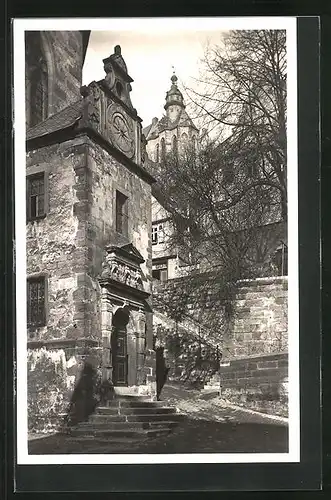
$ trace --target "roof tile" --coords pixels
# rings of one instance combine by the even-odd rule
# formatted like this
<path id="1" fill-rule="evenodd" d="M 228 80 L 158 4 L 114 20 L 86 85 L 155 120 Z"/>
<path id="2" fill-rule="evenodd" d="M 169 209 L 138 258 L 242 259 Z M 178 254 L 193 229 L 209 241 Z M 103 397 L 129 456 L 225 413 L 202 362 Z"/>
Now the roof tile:
<path id="1" fill-rule="evenodd" d="M 75 124 L 79 120 L 82 115 L 83 99 L 81 99 L 68 106 L 57 113 L 49 117 L 45 120 L 39 123 L 33 127 L 27 130 L 26 139 L 29 140 L 48 135 L 52 133 L 69 127 Z"/>

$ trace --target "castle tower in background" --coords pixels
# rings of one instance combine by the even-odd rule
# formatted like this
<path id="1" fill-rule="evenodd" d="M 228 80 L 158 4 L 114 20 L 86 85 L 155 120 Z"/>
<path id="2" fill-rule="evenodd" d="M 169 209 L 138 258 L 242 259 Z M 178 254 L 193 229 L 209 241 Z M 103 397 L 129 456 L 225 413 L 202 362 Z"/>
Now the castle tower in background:
<path id="1" fill-rule="evenodd" d="M 161 119 L 153 118 L 152 123 L 143 130 L 145 136 L 147 141 L 147 145 L 146 150 L 151 161 L 159 162 L 163 155 L 175 148 L 183 146 L 189 141 L 196 144 L 199 136 L 199 131 L 187 113 L 183 96 L 177 85 L 178 79 L 174 73 L 171 78 L 171 88 L 166 94 L 166 102 L 164 106 L 166 113 Z"/>
<path id="2" fill-rule="evenodd" d="M 199 131 L 186 111 L 186 107 L 183 96 L 177 85 L 178 79 L 174 73 L 171 78 L 171 88 L 166 94 L 166 101 L 164 107 L 166 113 L 160 120 L 154 117 L 151 124 L 143 129 L 147 142 L 146 149 L 150 160 L 156 163 L 160 163 L 167 153 L 172 152 L 180 152 L 186 145 L 191 144 L 194 148 L 198 147 L 199 135 Z M 178 251 L 169 245 L 169 238 L 172 232 L 172 229 L 169 216 L 167 212 L 160 202 L 154 196 L 152 199 L 152 234 L 153 256 L 153 278 L 157 280 L 164 281 L 181 276 L 183 271 L 182 264 Z"/>

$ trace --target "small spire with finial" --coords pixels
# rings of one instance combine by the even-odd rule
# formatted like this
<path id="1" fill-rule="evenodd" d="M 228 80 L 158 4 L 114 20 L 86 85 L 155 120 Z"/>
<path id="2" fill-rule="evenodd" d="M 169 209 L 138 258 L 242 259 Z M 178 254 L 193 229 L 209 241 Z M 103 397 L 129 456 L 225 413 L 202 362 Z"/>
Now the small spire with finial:
<path id="1" fill-rule="evenodd" d="M 177 84 L 178 79 L 175 73 L 175 69 L 173 65 L 172 68 L 173 70 L 173 74 L 171 78 L 172 84 L 175 85 Z"/>
<path id="2" fill-rule="evenodd" d="M 183 96 L 179 89 L 177 85 L 178 79 L 175 73 L 175 69 L 173 65 L 172 67 L 173 73 L 171 77 L 171 83 L 172 81 L 171 87 L 166 94 L 166 103 L 164 107 L 165 110 L 167 111 L 170 106 L 174 105 L 179 106 L 185 109 L 185 105 L 183 101 Z M 172 113 L 172 117 L 174 116 Z"/>

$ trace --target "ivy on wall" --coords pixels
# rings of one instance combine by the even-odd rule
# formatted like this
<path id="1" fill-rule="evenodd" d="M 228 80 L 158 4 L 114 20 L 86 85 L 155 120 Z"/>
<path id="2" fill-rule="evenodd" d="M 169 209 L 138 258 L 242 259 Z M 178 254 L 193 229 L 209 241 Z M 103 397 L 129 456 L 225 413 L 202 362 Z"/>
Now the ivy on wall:
<path id="1" fill-rule="evenodd" d="M 173 328 L 168 328 L 162 325 L 154 325 L 154 333 L 157 344 L 164 346 L 164 353 L 169 371 L 168 380 L 196 386 L 203 386 L 210 378 L 214 373 L 218 371 L 221 354 L 216 346 L 206 343 L 204 339 L 193 336 L 191 332 L 181 327 Z"/>

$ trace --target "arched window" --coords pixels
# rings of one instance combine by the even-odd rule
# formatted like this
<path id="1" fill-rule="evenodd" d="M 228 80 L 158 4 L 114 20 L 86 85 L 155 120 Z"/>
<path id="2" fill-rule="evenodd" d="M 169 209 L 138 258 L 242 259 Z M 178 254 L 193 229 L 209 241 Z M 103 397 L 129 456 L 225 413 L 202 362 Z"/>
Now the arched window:
<path id="1" fill-rule="evenodd" d="M 27 126 L 31 127 L 46 119 L 48 115 L 48 70 L 40 33 L 32 32 L 27 32 L 26 35 L 26 115 Z"/>
<path id="2" fill-rule="evenodd" d="M 163 137 L 161 140 L 161 160 L 165 160 L 166 153 L 165 140 Z"/>
<path id="3" fill-rule="evenodd" d="M 175 156 L 179 155 L 178 154 L 178 146 L 177 137 L 174 135 L 172 139 L 172 151 Z"/>
<path id="4" fill-rule="evenodd" d="M 155 154 L 155 161 L 158 162 L 159 162 L 159 144 L 156 145 Z"/>

